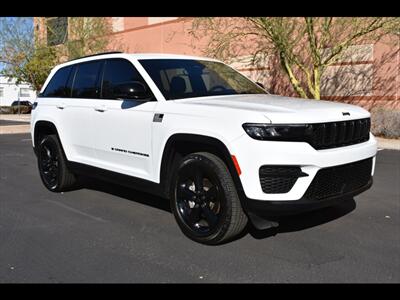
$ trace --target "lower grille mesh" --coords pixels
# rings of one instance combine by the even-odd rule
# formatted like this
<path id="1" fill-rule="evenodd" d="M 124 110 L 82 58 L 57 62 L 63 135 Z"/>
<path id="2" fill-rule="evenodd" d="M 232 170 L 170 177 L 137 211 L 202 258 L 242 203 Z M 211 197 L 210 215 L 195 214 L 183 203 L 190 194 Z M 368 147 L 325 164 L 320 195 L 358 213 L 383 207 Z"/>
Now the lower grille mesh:
<path id="1" fill-rule="evenodd" d="M 299 177 L 309 176 L 301 171 L 300 167 L 296 166 L 271 166 L 265 165 L 260 168 L 259 172 L 260 182 L 262 189 L 264 193 L 285 193 L 289 192 Z"/>
<path id="2" fill-rule="evenodd" d="M 318 171 L 311 184 L 303 197 L 310 200 L 318 200 L 329 197 L 337 196 L 354 191 L 368 184 L 371 177 L 372 165 L 372 158 L 348 164 L 322 169 Z"/>

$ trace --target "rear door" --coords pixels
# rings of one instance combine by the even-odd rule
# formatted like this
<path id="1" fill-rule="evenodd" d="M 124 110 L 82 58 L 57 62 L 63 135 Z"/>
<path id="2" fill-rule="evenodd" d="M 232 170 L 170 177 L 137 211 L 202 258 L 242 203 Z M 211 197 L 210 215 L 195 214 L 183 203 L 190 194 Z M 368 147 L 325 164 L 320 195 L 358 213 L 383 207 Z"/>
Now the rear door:
<path id="1" fill-rule="evenodd" d="M 93 126 L 93 118 L 96 101 L 99 98 L 100 90 L 99 86 L 101 69 L 104 62 L 103 60 L 94 60 L 74 65 L 68 80 L 66 89 L 70 97 L 58 102 L 60 128 L 63 134 L 63 138 L 68 148 L 68 153 L 67 158 L 72 161 L 88 164 L 93 164 L 95 155 L 94 150 L 94 133 L 96 129 Z"/>
<path id="2" fill-rule="evenodd" d="M 63 109 L 62 103 L 68 102 L 70 94 L 70 90 L 67 90 L 66 86 L 68 81 L 71 76 L 73 68 L 72 66 L 67 66 L 61 68 L 57 70 L 51 78 L 44 91 L 38 95 L 38 102 L 40 106 L 40 120 L 46 120 L 52 122 L 56 127 L 63 146 L 63 147 L 68 159 L 69 157 L 69 143 L 65 140 L 64 129 L 64 125 L 65 121 L 63 119 L 65 115 Z"/>
<path id="3" fill-rule="evenodd" d="M 96 101 L 97 105 L 93 120 L 93 125 L 95 129 L 95 135 L 94 144 L 96 156 L 98 160 L 97 165 L 99 167 L 137 177 L 146 179 L 150 179 L 151 163 L 152 155 L 151 151 L 152 129 L 154 112 L 157 105 L 157 100 L 144 102 L 117 98 L 113 92 L 114 87 L 119 84 L 134 81 L 139 81 L 147 86 L 144 80 L 131 62 L 126 59 L 121 58 L 105 59 L 104 69 L 102 79 L 102 95 L 100 100 Z"/>

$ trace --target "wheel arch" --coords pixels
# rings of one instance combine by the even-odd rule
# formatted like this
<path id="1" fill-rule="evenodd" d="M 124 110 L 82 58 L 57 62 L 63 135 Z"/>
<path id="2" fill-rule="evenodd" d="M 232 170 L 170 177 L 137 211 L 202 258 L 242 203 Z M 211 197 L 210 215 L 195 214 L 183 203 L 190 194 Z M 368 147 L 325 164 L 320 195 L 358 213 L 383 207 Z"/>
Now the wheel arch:
<path id="1" fill-rule="evenodd" d="M 172 176 L 171 177 L 171 170 L 175 171 L 176 166 L 180 159 L 188 154 L 196 152 L 209 152 L 214 154 L 221 158 L 227 166 L 230 173 L 234 181 L 236 188 L 241 199 L 243 194 L 243 187 L 230 153 L 227 146 L 220 139 L 213 137 L 204 135 L 188 133 L 178 133 L 170 136 L 167 141 L 164 148 L 161 161 L 160 174 L 160 181 L 167 197 L 169 195 Z"/>
<path id="2" fill-rule="evenodd" d="M 56 125 L 52 122 L 47 120 L 40 120 L 36 122 L 35 123 L 33 133 L 33 144 L 36 154 L 36 151 L 38 143 L 42 136 L 50 134 L 56 134 L 59 139 L 60 139 Z"/>

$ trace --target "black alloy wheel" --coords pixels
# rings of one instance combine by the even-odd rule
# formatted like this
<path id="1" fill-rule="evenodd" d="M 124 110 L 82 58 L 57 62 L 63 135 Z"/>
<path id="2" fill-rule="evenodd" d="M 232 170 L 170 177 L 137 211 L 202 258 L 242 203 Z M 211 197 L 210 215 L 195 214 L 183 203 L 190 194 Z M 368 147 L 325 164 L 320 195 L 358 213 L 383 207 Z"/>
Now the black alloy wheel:
<path id="1" fill-rule="evenodd" d="M 38 167 L 41 179 L 47 189 L 53 192 L 69 191 L 75 188 L 77 180 L 75 174 L 70 171 L 67 166 L 67 160 L 60 142 L 58 136 L 54 134 L 44 136 L 38 143 L 37 148 Z"/>
<path id="2" fill-rule="evenodd" d="M 53 190 L 57 188 L 59 177 L 60 177 L 59 173 L 59 155 L 56 147 L 57 147 L 53 140 L 44 138 L 40 144 L 39 149 L 38 157 L 39 161 L 39 168 L 44 182 L 47 188 Z"/>
<path id="3" fill-rule="evenodd" d="M 201 163 L 195 163 L 184 167 L 179 171 L 176 195 L 177 207 L 181 218 L 188 227 L 199 235 L 207 235 L 214 231 L 221 218 L 222 211 L 221 207 L 223 206 L 225 201 L 220 183 L 214 174 Z"/>
<path id="4" fill-rule="evenodd" d="M 222 159 L 213 154 L 204 152 L 190 154 L 183 158 L 176 169 L 173 177 L 171 193 L 171 209 L 180 228 L 185 235 L 196 242 L 212 245 L 220 244 L 232 239 L 241 233 L 247 224 L 247 217 L 243 211 L 237 191 L 231 175 L 226 165 Z"/>

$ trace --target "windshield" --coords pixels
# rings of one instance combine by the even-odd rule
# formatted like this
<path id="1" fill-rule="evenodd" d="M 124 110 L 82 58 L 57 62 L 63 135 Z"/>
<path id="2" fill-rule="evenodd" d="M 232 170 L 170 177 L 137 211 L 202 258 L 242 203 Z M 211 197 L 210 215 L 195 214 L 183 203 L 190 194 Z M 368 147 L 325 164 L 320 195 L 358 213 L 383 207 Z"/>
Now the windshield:
<path id="1" fill-rule="evenodd" d="M 144 60 L 138 60 L 157 86 L 165 98 L 169 100 L 218 95 L 251 94 L 266 94 L 267 92 L 259 86 L 227 65 L 219 62 L 198 60 L 180 59 L 148 59 Z"/>

